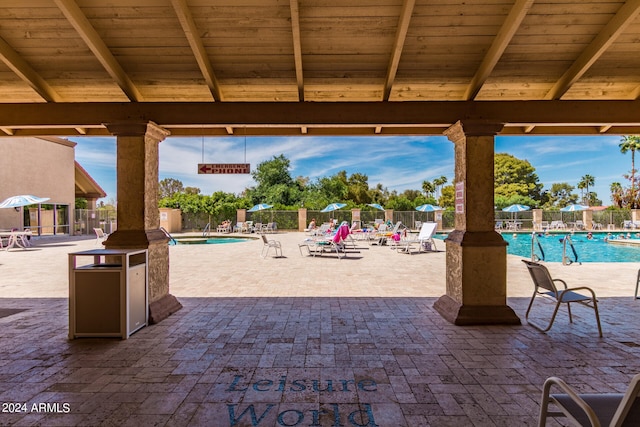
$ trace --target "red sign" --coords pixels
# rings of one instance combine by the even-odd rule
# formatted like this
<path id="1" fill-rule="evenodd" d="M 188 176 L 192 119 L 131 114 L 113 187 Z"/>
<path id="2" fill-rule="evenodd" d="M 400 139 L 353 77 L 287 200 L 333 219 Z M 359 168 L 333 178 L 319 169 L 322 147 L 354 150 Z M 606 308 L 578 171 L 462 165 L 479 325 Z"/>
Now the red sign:
<path id="1" fill-rule="evenodd" d="M 198 164 L 198 174 L 250 174 L 250 164 L 244 163 L 239 164 L 235 163 L 229 164 L 228 162 L 223 164 Z"/>

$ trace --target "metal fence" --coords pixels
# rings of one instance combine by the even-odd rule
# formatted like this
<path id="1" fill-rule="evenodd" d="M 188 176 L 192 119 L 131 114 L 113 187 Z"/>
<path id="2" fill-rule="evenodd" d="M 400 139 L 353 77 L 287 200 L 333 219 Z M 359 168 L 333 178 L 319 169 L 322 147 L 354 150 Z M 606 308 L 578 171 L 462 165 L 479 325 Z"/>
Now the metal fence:
<path id="1" fill-rule="evenodd" d="M 93 234 L 93 228 L 98 227 L 109 233 L 115 231 L 116 225 L 116 212 L 103 210 L 90 211 L 86 210 L 76 210 L 76 220 L 74 226 L 77 234 Z M 278 230 L 298 230 L 298 210 L 273 210 L 269 209 L 255 212 L 246 212 L 246 220 L 264 224 L 276 222 Z M 236 224 L 236 211 L 230 211 L 226 214 L 214 216 L 203 213 L 196 214 L 190 213 L 182 213 L 182 231 L 202 231 L 209 224 L 211 229 L 215 230 L 218 225 L 227 219 Z M 606 210 L 593 212 L 593 222 L 601 224 L 606 230 L 608 224 L 613 224 L 615 228 L 621 228 L 624 221 L 631 220 L 631 212 L 627 210 Z M 416 222 L 436 221 L 435 212 L 404 211 L 394 211 L 392 222 L 400 221 L 411 228 L 416 228 Z M 350 210 L 339 210 L 324 213 L 319 211 L 307 210 L 307 222 L 314 218 L 318 225 L 333 219 L 339 222 L 346 221 L 350 223 L 352 219 L 352 214 Z M 522 229 L 533 229 L 533 211 L 528 211 L 513 213 L 495 211 L 495 220 L 510 220 L 515 219 L 522 223 Z M 553 221 L 574 222 L 582 219 L 582 212 L 543 211 L 543 221 Z M 361 210 L 360 215 L 361 224 L 366 224 L 385 219 L 385 212 L 377 210 Z M 455 213 L 451 211 L 441 211 L 443 229 L 453 229 L 455 225 Z"/>
<path id="2" fill-rule="evenodd" d="M 117 214 L 115 210 L 100 209 L 98 210 L 75 209 L 74 226 L 73 230 L 75 235 L 94 235 L 94 228 L 101 228 L 105 233 L 109 234 L 115 231 L 117 227 Z"/>

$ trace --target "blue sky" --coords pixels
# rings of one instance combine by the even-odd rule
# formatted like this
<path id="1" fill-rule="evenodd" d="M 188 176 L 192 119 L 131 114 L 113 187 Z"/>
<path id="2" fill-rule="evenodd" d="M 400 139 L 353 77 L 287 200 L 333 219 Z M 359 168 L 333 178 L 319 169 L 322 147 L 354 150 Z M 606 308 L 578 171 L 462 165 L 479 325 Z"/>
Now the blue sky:
<path id="1" fill-rule="evenodd" d="M 255 185 L 250 175 L 197 175 L 197 163 L 238 163 L 249 162 L 253 169 L 261 162 L 283 153 L 291 162 L 292 177 L 306 176 L 312 179 L 332 175 L 344 169 L 348 175 L 357 172 L 367 174 L 371 188 L 380 182 L 390 190 L 420 189 L 423 180 L 432 180 L 443 175 L 452 183 L 454 172 L 453 143 L 443 136 L 397 137 L 249 137 L 245 137 L 205 138 L 193 138 L 171 137 L 160 143 L 160 178 L 176 178 L 186 186 L 198 187 L 204 195 L 218 191 L 240 193 L 244 188 Z M 631 155 L 619 153 L 620 136 L 587 136 L 571 137 L 549 136 L 498 136 L 496 140 L 496 153 L 506 152 L 531 163 L 547 190 L 553 183 L 566 182 L 575 187 L 584 174 L 594 175 L 596 184 L 594 190 L 605 205 L 610 204 L 609 185 L 615 181 L 627 185 L 622 175 L 631 169 Z M 76 159 L 108 194 L 104 201 L 116 200 L 115 137 L 93 138 L 71 138 L 76 144 Z"/>

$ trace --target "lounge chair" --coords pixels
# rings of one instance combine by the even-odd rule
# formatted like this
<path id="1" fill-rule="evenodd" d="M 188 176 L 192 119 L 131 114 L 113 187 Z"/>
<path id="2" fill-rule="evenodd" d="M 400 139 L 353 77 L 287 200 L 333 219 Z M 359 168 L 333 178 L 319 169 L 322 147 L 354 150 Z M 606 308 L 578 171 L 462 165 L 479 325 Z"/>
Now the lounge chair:
<path id="1" fill-rule="evenodd" d="M 261 237 L 263 242 L 263 247 L 261 253 L 262 258 L 266 258 L 270 249 L 274 248 L 276 257 L 282 257 L 282 251 L 281 244 L 279 241 L 267 239 L 266 235 L 261 233 Z"/>
<path id="2" fill-rule="evenodd" d="M 526 265 L 534 283 L 535 288 L 525 316 L 528 323 L 535 328 L 543 332 L 550 331 L 558 311 L 561 305 L 566 303 L 570 322 L 572 323 L 571 303 L 578 303 L 593 309 L 595 313 L 599 336 L 603 337 L 596 296 L 592 288 L 584 287 L 568 288 L 566 282 L 561 279 L 552 279 L 551 275 L 546 267 L 538 263 L 526 260 L 522 260 Z M 529 319 L 529 314 L 537 296 L 549 297 L 556 305 L 548 325 L 544 328 L 532 323 Z M 554 282 L 561 282 L 564 288 L 559 291 Z M 583 291 L 591 295 L 584 295 L 575 291 Z"/>
<path id="3" fill-rule="evenodd" d="M 233 228 L 233 232 L 238 232 L 238 233 L 242 232 L 242 231 L 244 227 L 244 222 L 237 222 L 235 226 Z"/>
<path id="4" fill-rule="evenodd" d="M 338 228 L 334 234 L 327 236 L 320 236 L 316 238 L 309 238 L 298 244 L 301 255 L 303 255 L 302 248 L 305 247 L 309 255 L 313 255 L 314 257 L 319 253 L 321 256 L 327 249 L 330 253 L 334 251 L 339 259 L 346 255 L 345 247 L 350 235 L 350 230 L 347 223 L 342 223 Z"/>
<path id="5" fill-rule="evenodd" d="M 436 251 L 436 246 L 433 237 L 437 230 L 437 223 L 433 222 L 426 222 L 422 224 L 419 234 L 415 239 L 408 239 L 397 243 L 396 248 L 398 252 L 411 253 L 411 247 L 414 245 L 418 245 L 418 252 L 422 252 L 423 250 Z"/>
<path id="6" fill-rule="evenodd" d="M 231 231 L 231 227 L 230 222 L 225 221 L 218 226 L 216 231 L 219 233 L 230 233 Z"/>
<path id="7" fill-rule="evenodd" d="M 277 229 L 277 223 L 275 222 L 271 222 L 264 226 L 263 227 L 263 232 L 268 233 L 275 233 Z"/>
<path id="8" fill-rule="evenodd" d="M 547 417 L 567 416 L 574 426 L 640 426 L 640 374 L 636 374 L 632 379 L 625 393 L 589 394 L 579 394 L 562 379 L 555 377 L 548 378 L 543 385 L 543 392 L 538 427 L 545 427 Z M 561 394 L 551 394 L 550 391 L 553 386 L 560 388 L 564 392 Z M 548 412 L 550 404 L 561 411 L 559 412 Z"/>
<path id="9" fill-rule="evenodd" d="M 101 228 L 93 228 L 94 232 L 96 235 L 96 241 L 95 243 L 96 245 L 102 243 L 108 238 L 108 234 L 104 232 Z"/>

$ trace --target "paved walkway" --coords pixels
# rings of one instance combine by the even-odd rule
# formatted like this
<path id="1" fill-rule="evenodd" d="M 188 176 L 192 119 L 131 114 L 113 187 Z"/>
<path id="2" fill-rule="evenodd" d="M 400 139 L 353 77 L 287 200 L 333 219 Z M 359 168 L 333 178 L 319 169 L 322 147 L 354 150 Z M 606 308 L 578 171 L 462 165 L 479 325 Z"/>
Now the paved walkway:
<path id="1" fill-rule="evenodd" d="M 298 244 L 305 236 L 301 233 L 281 233 L 269 236 L 282 242 L 285 257 L 261 259 L 262 241 L 216 245 L 182 245 L 170 247 L 171 292 L 185 307 L 159 324 L 141 329 L 127 340 L 87 338 L 68 341 L 68 253 L 97 247 L 94 239 L 38 239 L 30 250 L 0 251 L 0 316 L 0 420 L 0 425 L 213 426 L 523 426 L 536 424 L 541 387 L 546 376 L 562 376 L 582 391 L 614 392 L 624 390 L 632 375 L 640 371 L 640 339 L 636 328 L 640 321 L 640 302 L 632 298 L 639 263 L 616 264 L 548 265 L 552 275 L 566 279 L 571 286 L 593 286 L 600 299 L 604 338 L 598 339 L 592 310 L 575 307 L 573 325 L 562 312 L 552 330 L 545 335 L 526 325 L 523 318 L 533 286 L 519 257 L 508 256 L 508 303 L 523 320 L 523 326 L 456 327 L 443 320 L 431 306 L 445 291 L 445 246 L 438 241 L 441 252 L 405 255 L 384 246 L 361 245 L 341 260 L 329 255 L 313 258 L 300 255 Z"/>

